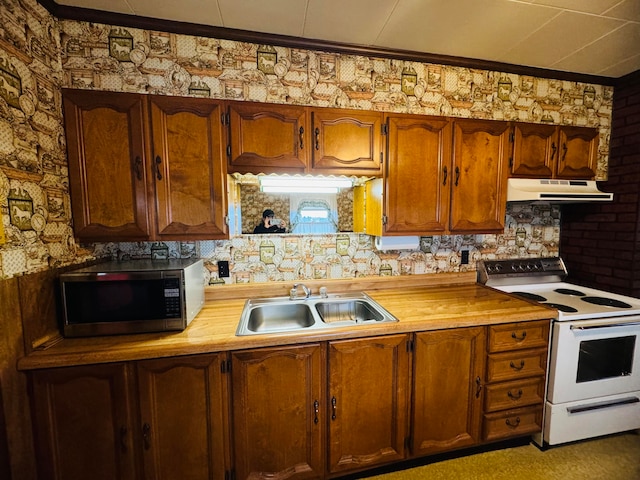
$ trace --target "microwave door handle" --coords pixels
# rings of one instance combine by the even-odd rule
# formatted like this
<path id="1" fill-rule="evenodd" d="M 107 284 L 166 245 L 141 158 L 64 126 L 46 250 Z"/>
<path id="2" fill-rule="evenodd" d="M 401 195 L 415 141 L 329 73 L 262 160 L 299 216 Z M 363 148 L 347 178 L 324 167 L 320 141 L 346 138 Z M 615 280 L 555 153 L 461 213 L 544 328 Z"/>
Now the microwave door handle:
<path id="1" fill-rule="evenodd" d="M 572 330 L 590 330 L 604 328 L 612 328 L 630 326 L 636 326 L 640 325 L 640 322 L 632 322 L 628 323 L 619 323 L 609 324 L 587 325 L 571 325 L 570 328 Z"/>

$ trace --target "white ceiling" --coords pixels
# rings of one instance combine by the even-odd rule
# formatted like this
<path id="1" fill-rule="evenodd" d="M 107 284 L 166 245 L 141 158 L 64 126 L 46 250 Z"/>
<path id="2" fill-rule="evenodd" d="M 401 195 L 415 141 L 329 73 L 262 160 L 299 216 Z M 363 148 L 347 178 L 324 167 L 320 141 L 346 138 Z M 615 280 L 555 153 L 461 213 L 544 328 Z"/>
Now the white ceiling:
<path id="1" fill-rule="evenodd" d="M 640 69 L 640 0 L 178 0 L 55 0 L 58 5 L 73 6 L 145 17 L 335 42 L 367 47 L 391 49 L 467 58 L 576 73 L 616 78 Z"/>

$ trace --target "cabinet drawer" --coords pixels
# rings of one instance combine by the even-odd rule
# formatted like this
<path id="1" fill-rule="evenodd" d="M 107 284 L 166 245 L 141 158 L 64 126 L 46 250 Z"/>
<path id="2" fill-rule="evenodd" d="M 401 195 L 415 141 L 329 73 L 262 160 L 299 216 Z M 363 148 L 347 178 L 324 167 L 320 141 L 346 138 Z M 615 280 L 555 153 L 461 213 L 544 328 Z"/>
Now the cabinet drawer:
<path id="1" fill-rule="evenodd" d="M 489 355 L 487 369 L 487 383 L 537 376 L 544 376 L 546 372 L 547 353 L 547 349 L 534 349 L 532 350 L 527 350 L 503 353 Z"/>
<path id="2" fill-rule="evenodd" d="M 484 416 L 483 429 L 483 440 L 489 441 L 530 434 L 541 430 L 542 426 L 542 413 L 543 407 L 542 406 L 531 407 L 496 413 L 487 414 Z"/>
<path id="3" fill-rule="evenodd" d="M 488 340 L 488 349 L 489 353 L 502 352 L 523 349 L 548 346 L 550 320 L 541 320 L 543 321 L 524 322 L 490 326 Z"/>
<path id="4" fill-rule="evenodd" d="M 542 404 L 544 396 L 544 377 L 537 377 L 539 378 L 526 379 L 510 382 L 500 383 L 492 385 L 487 385 L 485 397 L 485 412 L 492 412 L 502 410 L 518 408 L 531 405 Z"/>

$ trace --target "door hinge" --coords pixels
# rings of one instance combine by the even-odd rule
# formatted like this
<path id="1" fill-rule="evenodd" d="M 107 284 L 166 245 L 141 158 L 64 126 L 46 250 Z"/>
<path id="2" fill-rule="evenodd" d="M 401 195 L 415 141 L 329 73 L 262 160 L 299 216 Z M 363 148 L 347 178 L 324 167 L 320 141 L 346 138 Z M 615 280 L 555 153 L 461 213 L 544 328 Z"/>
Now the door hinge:
<path id="1" fill-rule="evenodd" d="M 380 162 L 379 162 L 382 166 L 383 162 L 383 152 L 380 152 Z"/>
<path id="2" fill-rule="evenodd" d="M 229 144 L 228 143 L 226 151 L 228 159 L 229 158 L 231 158 L 231 145 Z"/>
<path id="3" fill-rule="evenodd" d="M 227 214 L 226 216 L 225 214 L 224 221 L 227 226 L 229 226 L 230 222 L 230 218 Z"/>
<path id="4" fill-rule="evenodd" d="M 513 168 L 513 157 L 510 157 L 509 160 L 509 167 L 512 168 Z"/>
<path id="5" fill-rule="evenodd" d="M 382 218 L 382 224 L 385 225 L 387 224 L 387 215 L 383 215 Z"/>
<path id="6" fill-rule="evenodd" d="M 410 439 L 407 435 L 407 437 L 405 437 L 404 442 L 405 449 L 408 450 L 410 449 Z"/>
<path id="7" fill-rule="evenodd" d="M 221 373 L 226 374 L 231 372 L 231 360 L 229 359 L 227 360 L 223 360 L 221 363 Z"/>
<path id="8" fill-rule="evenodd" d="M 388 135 L 388 125 L 386 124 L 382 124 L 381 127 L 381 134 L 384 135 Z"/>

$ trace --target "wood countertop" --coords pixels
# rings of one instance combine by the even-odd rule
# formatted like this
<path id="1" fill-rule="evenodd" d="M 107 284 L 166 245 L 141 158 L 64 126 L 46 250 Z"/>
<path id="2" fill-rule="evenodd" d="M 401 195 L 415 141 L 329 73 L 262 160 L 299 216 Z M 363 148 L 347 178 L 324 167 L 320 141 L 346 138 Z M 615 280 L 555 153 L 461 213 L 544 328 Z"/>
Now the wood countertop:
<path id="1" fill-rule="evenodd" d="M 18 360 L 18 370 L 25 370 L 126 361 L 199 354 L 263 347 L 278 346 L 402 333 L 557 318 L 558 311 L 476 283 L 439 286 L 407 286 L 407 288 L 363 289 L 366 293 L 397 318 L 398 322 L 363 326 L 330 328 L 308 332 L 300 330 L 294 332 L 241 336 L 235 334 L 245 302 L 245 298 L 228 298 L 212 299 L 208 294 L 206 304 L 185 331 L 83 338 L 64 339 Z"/>

